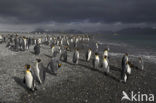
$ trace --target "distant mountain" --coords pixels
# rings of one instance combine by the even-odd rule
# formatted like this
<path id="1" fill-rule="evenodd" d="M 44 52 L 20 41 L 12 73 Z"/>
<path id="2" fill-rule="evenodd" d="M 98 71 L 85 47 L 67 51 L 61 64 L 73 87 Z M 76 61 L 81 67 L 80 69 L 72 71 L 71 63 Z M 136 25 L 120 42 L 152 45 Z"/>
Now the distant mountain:
<path id="1" fill-rule="evenodd" d="M 155 34 L 156 36 L 156 29 L 150 28 L 125 28 L 127 29 L 123 29 L 114 33 L 114 34 L 119 35 L 117 34 L 121 35 L 122 34 L 127 35 L 125 34 L 131 35 L 136 34 L 138 35 L 141 34 L 139 35 L 143 34 L 141 35 L 146 34 L 150 34 L 148 35 Z"/>
<path id="2" fill-rule="evenodd" d="M 93 34 L 104 34 L 108 35 L 106 34 L 121 35 L 136 35 L 134 34 L 141 35 L 147 34 L 150 35 L 155 34 L 156 36 L 156 29 L 152 28 L 126 28 L 115 32 L 111 31 L 99 31 L 87 32 L 73 29 L 65 30 L 57 30 L 47 31 L 43 29 L 42 29 L 39 28 L 35 30 L 31 33 L 61 33 L 76 34 L 82 34 L 86 33 Z"/>
<path id="3" fill-rule="evenodd" d="M 57 30 L 47 31 L 43 29 L 39 28 L 31 32 L 34 33 L 64 33 L 77 34 L 81 34 L 86 33 L 78 30 L 71 29 L 67 30 Z"/>
<path id="4" fill-rule="evenodd" d="M 113 34 L 113 32 L 111 31 L 94 31 L 96 32 L 91 32 L 89 33 L 96 34 Z"/>

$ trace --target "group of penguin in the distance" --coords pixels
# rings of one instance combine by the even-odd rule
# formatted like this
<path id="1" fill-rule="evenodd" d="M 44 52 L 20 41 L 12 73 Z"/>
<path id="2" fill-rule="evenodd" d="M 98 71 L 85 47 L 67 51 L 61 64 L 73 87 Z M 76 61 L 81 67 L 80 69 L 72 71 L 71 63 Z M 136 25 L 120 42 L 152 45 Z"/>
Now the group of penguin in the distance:
<path id="1" fill-rule="evenodd" d="M 92 45 L 89 49 L 89 47 L 85 47 L 83 51 L 82 49 L 83 53 L 85 49 L 88 48 L 85 53 L 81 54 L 80 55 L 80 50 L 79 45 L 84 44 L 91 42 L 91 37 L 87 35 L 63 35 L 59 36 L 47 35 L 36 38 L 30 37 L 21 37 L 17 35 L 13 36 L 8 35 L 10 36 L 6 37 L 5 38 L 5 43 L 6 41 L 8 46 L 9 43 L 11 41 L 9 39 L 12 39 L 14 45 L 13 47 L 17 50 L 23 48 L 19 46 L 19 43 L 16 39 L 22 38 L 23 40 L 23 44 L 22 44 L 25 51 L 25 48 L 29 49 L 28 45 L 30 46 L 34 46 L 34 54 L 38 56 L 35 57 L 37 57 L 35 61 L 35 65 L 33 68 L 29 63 L 25 65 L 25 71 L 24 78 L 23 82 L 26 84 L 27 88 L 33 91 L 37 90 L 36 85 L 36 80 L 39 84 L 43 84 L 46 78 L 46 71 L 48 70 L 49 72 L 54 74 L 57 75 L 57 70 L 62 66 L 61 61 L 66 62 L 68 61 L 68 53 L 73 53 L 72 61 L 75 65 L 79 64 L 80 56 L 81 55 L 85 55 L 85 61 L 86 63 L 90 62 L 92 63 L 92 67 L 93 69 L 97 69 L 102 68 L 106 74 L 109 74 L 110 72 L 111 67 L 110 66 L 110 60 L 109 53 L 110 49 L 108 48 L 104 49 L 103 54 L 102 52 L 102 57 L 100 57 L 99 48 L 99 43 L 96 42 L 95 45 L 95 50 L 93 50 Z M 122 82 L 126 83 L 128 79 L 129 75 L 133 74 L 132 73 L 132 68 L 135 67 L 129 60 L 128 53 L 125 53 L 122 58 L 121 67 L 121 75 L 120 82 Z M 40 59 L 40 52 L 41 45 L 45 45 L 50 46 L 51 52 L 51 59 L 46 67 L 46 70 L 43 69 L 45 69 L 42 62 L 42 59 Z M 139 63 L 139 67 L 136 67 L 142 70 L 144 69 L 144 66 L 143 61 L 141 57 L 138 58 Z M 8 39 L 9 40 L 7 43 L 6 38 L 10 38 Z"/>

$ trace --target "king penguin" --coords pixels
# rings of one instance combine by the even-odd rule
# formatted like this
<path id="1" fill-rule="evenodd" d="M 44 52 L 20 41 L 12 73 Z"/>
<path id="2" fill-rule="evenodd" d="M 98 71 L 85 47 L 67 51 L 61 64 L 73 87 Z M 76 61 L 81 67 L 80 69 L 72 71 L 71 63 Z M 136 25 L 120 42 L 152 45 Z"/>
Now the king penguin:
<path id="1" fill-rule="evenodd" d="M 131 73 L 131 68 L 129 62 L 126 62 L 126 70 L 128 75 L 132 74 Z"/>
<path id="2" fill-rule="evenodd" d="M 77 48 L 74 52 L 73 57 L 73 62 L 74 64 L 78 64 L 79 60 L 79 50 Z"/>
<path id="3" fill-rule="evenodd" d="M 93 67 L 94 69 L 98 69 L 100 61 L 99 54 L 97 53 L 95 53 L 95 56 L 93 60 Z"/>
<path id="4" fill-rule="evenodd" d="M 99 43 L 97 41 L 96 43 L 96 51 L 98 51 L 99 47 Z"/>
<path id="5" fill-rule="evenodd" d="M 62 53 L 60 57 L 60 60 L 64 60 L 62 61 L 67 62 L 67 51 L 68 47 L 65 47 L 65 49 Z"/>
<path id="6" fill-rule="evenodd" d="M 55 50 L 55 46 L 53 45 L 51 49 L 52 53 L 52 56 L 54 56 Z"/>
<path id="7" fill-rule="evenodd" d="M 45 78 L 45 72 L 42 62 L 41 64 L 41 59 L 36 59 L 35 63 L 35 67 L 34 71 L 36 76 L 37 81 L 41 84 L 44 82 Z"/>
<path id="8" fill-rule="evenodd" d="M 144 63 L 142 58 L 141 57 L 137 58 L 139 59 L 139 66 L 138 69 L 139 67 L 142 71 L 144 68 Z"/>
<path id="9" fill-rule="evenodd" d="M 56 58 L 52 58 L 52 60 L 48 63 L 47 68 L 50 73 L 57 75 L 57 71 L 61 66 L 61 65 L 60 61 Z"/>
<path id="10" fill-rule="evenodd" d="M 128 61 L 128 54 L 126 52 L 124 56 L 123 55 L 122 61 L 121 68 L 122 66 L 121 73 L 121 83 L 122 81 L 126 82 L 127 80 L 127 73 L 126 64 Z"/>
<path id="11" fill-rule="evenodd" d="M 108 73 L 109 73 L 110 70 L 108 58 L 107 56 L 104 56 L 103 61 L 103 67 L 107 74 Z"/>
<path id="12" fill-rule="evenodd" d="M 34 77 L 31 70 L 31 66 L 28 64 L 26 64 L 25 67 L 26 69 L 24 78 L 23 82 L 26 84 L 27 88 L 31 90 L 32 91 L 36 90 L 35 84 L 34 81 Z"/>
<path id="13" fill-rule="evenodd" d="M 86 60 L 87 62 L 90 61 L 92 53 L 92 49 L 91 51 L 90 47 L 86 53 Z"/>
<path id="14" fill-rule="evenodd" d="M 40 45 L 38 44 L 37 43 L 34 47 L 34 53 L 35 55 L 39 55 L 40 53 Z"/>

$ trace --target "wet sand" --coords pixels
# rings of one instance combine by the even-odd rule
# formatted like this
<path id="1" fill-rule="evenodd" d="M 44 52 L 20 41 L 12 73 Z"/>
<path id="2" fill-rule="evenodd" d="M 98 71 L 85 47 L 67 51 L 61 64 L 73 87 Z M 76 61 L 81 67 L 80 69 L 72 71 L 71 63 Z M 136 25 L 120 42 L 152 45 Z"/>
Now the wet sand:
<path id="1" fill-rule="evenodd" d="M 111 62 L 110 74 L 106 75 L 101 67 L 97 70 L 92 68 L 91 62 L 87 63 L 84 58 L 85 53 L 81 50 L 80 57 L 80 61 L 78 65 L 72 65 L 72 57 L 73 53 L 68 51 L 68 63 L 62 62 L 62 67 L 58 71 L 57 76 L 46 73 L 46 79 L 44 84 L 37 86 L 38 90 L 34 93 L 32 93 L 27 90 L 22 82 L 24 75 L 24 65 L 29 62 L 33 66 L 35 65 L 31 62 L 36 58 L 33 53 L 33 47 L 31 47 L 30 51 L 20 52 L 14 52 L 7 49 L 4 44 L 0 44 L 0 92 L 1 90 L 0 97 L 0 102 L 11 102 L 34 103 L 48 103 L 46 102 L 55 103 L 94 103 L 121 103 L 122 91 L 126 91 L 128 93 L 132 91 L 150 94 L 156 94 L 155 84 L 156 80 L 156 72 L 155 68 L 156 64 L 145 61 L 145 70 L 141 71 L 136 69 L 132 69 L 132 74 L 126 84 L 119 82 L 120 76 L 121 60 L 121 56 L 110 56 L 110 64 Z M 41 46 L 41 52 L 40 57 L 45 67 L 51 58 L 50 53 L 52 52 L 48 46 Z M 131 58 L 130 56 L 130 60 L 135 63 L 136 58 Z"/>

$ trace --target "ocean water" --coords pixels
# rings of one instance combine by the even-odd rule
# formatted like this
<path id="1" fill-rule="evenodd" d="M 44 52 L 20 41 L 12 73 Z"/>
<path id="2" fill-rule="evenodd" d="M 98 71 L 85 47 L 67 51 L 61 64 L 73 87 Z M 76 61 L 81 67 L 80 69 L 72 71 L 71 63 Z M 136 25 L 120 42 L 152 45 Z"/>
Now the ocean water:
<path id="1" fill-rule="evenodd" d="M 111 35 L 106 35 L 98 34 L 100 35 L 95 35 L 94 37 L 95 41 L 97 40 L 100 44 L 101 52 L 104 48 L 109 47 L 111 51 L 112 56 L 113 55 L 123 55 L 123 53 L 129 53 L 130 56 L 135 56 L 133 57 L 139 56 L 143 57 L 146 60 L 150 60 L 152 62 L 156 63 L 156 35 L 149 35 L 151 34 L 144 35 L 146 34 L 142 35 L 132 35 L 134 34 L 130 35 L 117 35 L 109 34 Z"/>

